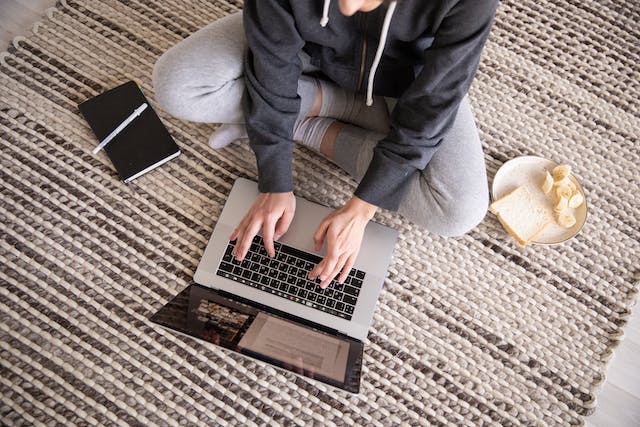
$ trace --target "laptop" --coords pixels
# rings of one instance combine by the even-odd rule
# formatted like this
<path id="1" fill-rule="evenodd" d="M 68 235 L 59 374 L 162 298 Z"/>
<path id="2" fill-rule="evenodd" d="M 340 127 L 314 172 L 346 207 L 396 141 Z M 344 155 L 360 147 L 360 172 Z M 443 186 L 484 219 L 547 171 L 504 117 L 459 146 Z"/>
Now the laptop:
<path id="1" fill-rule="evenodd" d="M 319 287 L 320 280 L 307 280 L 307 273 L 324 257 L 326 248 L 319 252 L 314 251 L 313 234 L 320 223 L 333 209 L 297 197 L 295 215 L 288 231 L 275 245 L 275 258 L 268 258 L 261 236 L 254 238 L 249 252 L 241 263 L 232 256 L 235 242 L 229 242 L 229 236 L 248 210 L 259 193 L 257 183 L 243 178 L 237 178 L 195 273 L 194 282 L 150 317 L 151 321 L 166 328 L 209 342 L 238 353 L 352 393 L 359 393 L 364 341 L 371 324 L 376 303 L 385 278 L 397 237 L 397 230 L 370 221 L 367 225 L 358 257 L 345 282 L 338 285 L 336 278 L 324 290 Z"/>

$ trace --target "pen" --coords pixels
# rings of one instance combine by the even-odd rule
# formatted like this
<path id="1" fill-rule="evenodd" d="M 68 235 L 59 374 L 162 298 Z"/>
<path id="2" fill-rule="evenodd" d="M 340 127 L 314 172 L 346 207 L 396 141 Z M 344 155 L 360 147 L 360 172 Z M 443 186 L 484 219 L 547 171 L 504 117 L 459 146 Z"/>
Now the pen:
<path id="1" fill-rule="evenodd" d="M 127 126 L 133 121 L 148 107 L 148 103 L 144 103 L 135 109 L 131 115 L 130 115 L 119 125 L 101 142 L 92 150 L 93 154 L 95 154 L 103 148 L 114 138 Z"/>

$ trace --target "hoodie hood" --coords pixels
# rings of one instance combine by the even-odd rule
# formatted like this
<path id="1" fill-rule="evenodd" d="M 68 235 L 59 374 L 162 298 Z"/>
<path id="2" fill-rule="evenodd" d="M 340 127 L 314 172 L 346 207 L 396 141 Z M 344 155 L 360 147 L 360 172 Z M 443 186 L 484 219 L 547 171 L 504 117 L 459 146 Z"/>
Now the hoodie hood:
<path id="1" fill-rule="evenodd" d="M 370 107 L 373 103 L 373 90 L 375 75 L 385 46 L 389 28 L 397 4 L 397 0 L 392 0 L 390 3 L 385 16 L 375 57 L 369 72 L 366 96 L 366 105 Z M 329 9 L 331 0 L 324 0 L 323 13 L 320 23 L 321 27 L 326 27 L 329 21 Z"/>

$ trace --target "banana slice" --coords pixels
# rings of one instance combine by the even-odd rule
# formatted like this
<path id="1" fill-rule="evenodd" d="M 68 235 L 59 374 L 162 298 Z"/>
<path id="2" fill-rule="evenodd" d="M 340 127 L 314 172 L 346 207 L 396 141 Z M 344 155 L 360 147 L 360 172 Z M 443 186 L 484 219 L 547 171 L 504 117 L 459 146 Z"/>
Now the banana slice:
<path id="1" fill-rule="evenodd" d="M 584 198 L 581 194 L 577 193 L 570 198 L 568 202 L 568 206 L 571 208 L 577 208 L 582 205 L 583 201 L 584 203 Z"/>
<path id="2" fill-rule="evenodd" d="M 562 197 L 566 198 L 568 200 L 572 198 L 575 188 L 575 187 L 571 181 L 569 179 L 565 178 L 556 188 L 556 198 L 559 199 Z"/>
<path id="3" fill-rule="evenodd" d="M 558 213 L 562 213 L 568 206 L 568 200 L 565 196 L 560 196 L 557 200 L 557 201 L 553 208 L 554 212 Z"/>
<path id="4" fill-rule="evenodd" d="M 552 174 L 555 181 L 560 181 L 564 179 L 569 176 L 571 172 L 571 168 L 570 165 L 564 164 L 562 165 L 557 166 L 552 170 Z"/>
<path id="5" fill-rule="evenodd" d="M 570 228 L 571 227 L 576 223 L 576 219 L 571 213 L 567 212 L 563 212 L 558 215 L 557 219 L 557 223 L 561 226 L 566 228 Z"/>
<path id="6" fill-rule="evenodd" d="M 541 188 L 544 193 L 547 194 L 550 192 L 553 186 L 554 182 L 554 180 L 552 176 L 549 172 L 545 170 L 545 178 Z"/>

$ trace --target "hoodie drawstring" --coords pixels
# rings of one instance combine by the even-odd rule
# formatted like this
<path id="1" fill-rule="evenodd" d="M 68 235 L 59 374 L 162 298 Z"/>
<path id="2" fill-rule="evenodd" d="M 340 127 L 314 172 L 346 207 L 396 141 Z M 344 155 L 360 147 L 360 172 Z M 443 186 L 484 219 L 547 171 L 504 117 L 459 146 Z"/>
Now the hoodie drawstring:
<path id="1" fill-rule="evenodd" d="M 373 88 L 375 76 L 386 42 L 391 20 L 397 4 L 397 0 L 391 1 L 385 16 L 378 46 L 369 74 L 368 79 L 366 105 L 370 107 L 373 103 Z M 329 12 L 330 0 L 324 0 L 323 13 L 320 23 L 322 27 L 326 26 L 329 20 L 328 14 Z"/>
<path id="2" fill-rule="evenodd" d="M 373 103 L 373 84 L 375 76 L 386 42 L 391 20 L 397 4 L 397 0 L 393 0 L 390 4 L 386 13 L 376 54 L 370 70 L 368 79 L 367 96 L 366 105 L 370 107 Z"/>
<path id="3" fill-rule="evenodd" d="M 328 23 L 329 19 L 328 14 L 329 12 L 330 0 L 324 0 L 323 11 L 322 20 L 321 18 L 320 25 L 325 28 Z"/>

